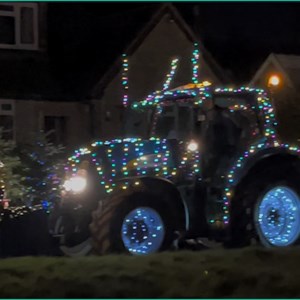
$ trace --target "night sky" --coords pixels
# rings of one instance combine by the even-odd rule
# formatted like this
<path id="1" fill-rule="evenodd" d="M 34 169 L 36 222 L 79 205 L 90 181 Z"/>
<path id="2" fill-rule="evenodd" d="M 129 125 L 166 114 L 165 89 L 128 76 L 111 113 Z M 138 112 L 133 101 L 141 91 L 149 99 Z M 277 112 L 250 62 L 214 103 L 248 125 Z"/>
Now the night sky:
<path id="1" fill-rule="evenodd" d="M 187 22 L 199 36 L 204 45 L 214 58 L 227 72 L 236 83 L 248 82 L 260 65 L 271 52 L 283 54 L 300 54 L 300 3 L 284 2 L 279 3 L 243 2 L 219 3 L 215 2 L 199 3 L 176 2 L 174 4 Z M 158 7 L 160 3 L 149 3 L 145 2 L 135 3 L 88 3 L 79 2 L 75 3 L 55 3 L 49 5 L 49 23 L 49 48 L 57 65 L 57 74 L 62 74 L 61 69 L 68 70 L 70 74 L 63 75 L 77 87 L 76 80 L 82 84 L 84 81 L 92 85 L 94 76 L 98 80 L 101 67 L 106 70 L 128 45 Z M 94 75 L 89 66 L 95 66 Z M 80 73 L 81 77 L 76 74 Z"/>
<path id="2" fill-rule="evenodd" d="M 198 14 L 196 19 L 197 26 L 196 28 L 206 48 L 212 53 L 215 58 L 224 68 L 232 70 L 236 78 L 242 80 L 248 80 L 251 76 L 265 59 L 270 52 L 285 54 L 300 54 L 300 3 L 290 3 L 286 2 L 278 3 L 253 3 L 241 2 L 239 3 L 201 3 L 197 5 Z M 177 7 L 187 19 L 192 19 L 193 13 L 193 4 L 178 4 Z"/>

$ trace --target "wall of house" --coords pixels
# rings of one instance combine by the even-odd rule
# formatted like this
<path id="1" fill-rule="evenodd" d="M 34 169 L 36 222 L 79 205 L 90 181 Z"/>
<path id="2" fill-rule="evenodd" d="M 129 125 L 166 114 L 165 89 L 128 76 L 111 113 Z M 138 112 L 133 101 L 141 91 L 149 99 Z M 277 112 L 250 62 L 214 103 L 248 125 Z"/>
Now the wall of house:
<path id="1" fill-rule="evenodd" d="M 281 71 L 278 67 L 271 63 L 264 69 L 259 78 L 254 82 L 253 82 L 252 86 L 259 87 L 264 89 L 268 92 L 272 99 L 275 110 L 276 115 L 278 122 L 278 132 L 281 137 L 285 140 L 289 142 L 295 143 L 300 137 L 300 128 L 299 124 L 300 112 L 300 95 L 289 80 Z M 280 83 L 278 87 L 272 88 L 268 88 L 268 78 L 274 74 L 278 75 L 280 79 Z"/>
<path id="2" fill-rule="evenodd" d="M 34 140 L 35 134 L 40 130 L 44 130 L 45 116 L 54 117 L 65 117 L 66 122 L 65 131 L 65 136 L 66 138 L 64 144 L 72 147 L 79 146 L 88 142 L 90 142 L 91 137 L 90 132 L 90 126 L 89 107 L 85 104 L 65 102 L 43 101 L 17 100 L 15 103 L 15 138 L 18 143 L 25 143 Z"/>
<path id="3" fill-rule="evenodd" d="M 193 42 L 188 39 L 186 35 L 180 28 L 177 23 L 172 20 L 169 15 L 165 15 L 152 31 L 148 35 L 140 46 L 129 58 L 129 97 L 130 101 L 135 101 L 140 100 L 156 90 L 161 90 L 167 74 L 170 69 L 170 65 L 172 58 L 178 57 L 180 60 L 175 79 L 171 86 L 174 87 L 191 82 L 192 76 L 192 69 L 191 58 L 194 47 Z M 121 121 L 122 109 L 121 105 L 122 101 L 123 90 L 121 84 L 121 78 L 122 74 L 120 71 L 108 85 L 103 92 L 103 97 L 99 101 L 95 101 L 96 105 L 95 110 L 98 116 L 96 124 L 97 126 L 96 132 L 104 139 L 122 135 L 124 130 L 124 125 Z M 209 80 L 215 83 L 219 83 L 217 78 L 208 66 L 207 63 L 200 58 L 200 76 L 199 80 Z"/>

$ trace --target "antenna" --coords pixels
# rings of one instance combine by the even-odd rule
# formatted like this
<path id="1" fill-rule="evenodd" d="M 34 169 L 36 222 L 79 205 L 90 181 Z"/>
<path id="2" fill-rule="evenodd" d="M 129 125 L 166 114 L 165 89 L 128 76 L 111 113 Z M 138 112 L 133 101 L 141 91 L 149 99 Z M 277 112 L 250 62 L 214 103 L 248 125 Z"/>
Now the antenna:
<path id="1" fill-rule="evenodd" d="M 128 87 L 129 89 L 128 82 L 128 69 L 129 65 L 127 56 L 126 54 L 122 54 L 123 63 L 122 64 L 123 69 L 122 74 L 122 80 L 123 94 L 122 103 L 125 108 L 128 106 Z"/>
<path id="2" fill-rule="evenodd" d="M 194 84 L 198 84 L 199 68 L 199 54 L 198 43 L 194 43 L 194 50 L 193 52 L 191 62 L 192 60 L 192 81 Z"/>

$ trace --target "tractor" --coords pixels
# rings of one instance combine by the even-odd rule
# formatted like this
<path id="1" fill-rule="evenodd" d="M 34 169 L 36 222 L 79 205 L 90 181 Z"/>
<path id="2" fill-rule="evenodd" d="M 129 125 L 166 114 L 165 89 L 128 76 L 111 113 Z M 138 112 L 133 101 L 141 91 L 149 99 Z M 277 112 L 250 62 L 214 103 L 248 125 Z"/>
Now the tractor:
<path id="1" fill-rule="evenodd" d="M 131 108 L 135 115 L 132 128 L 143 129 L 136 137 L 125 137 L 108 141 L 99 141 L 75 151 L 66 164 L 65 175 L 61 198 L 51 213 L 51 234 L 59 239 L 60 248 L 65 255 L 76 256 L 96 253 L 101 255 L 111 253 L 124 253 L 143 255 L 176 248 L 182 240 L 204 238 L 221 243 L 227 247 L 241 247 L 257 243 L 267 247 L 284 247 L 297 244 L 300 238 L 300 178 L 299 149 L 281 142 L 276 132 L 276 119 L 272 102 L 264 90 L 253 88 L 215 88 L 201 84 L 190 84 L 156 93 L 139 102 L 132 103 Z"/>

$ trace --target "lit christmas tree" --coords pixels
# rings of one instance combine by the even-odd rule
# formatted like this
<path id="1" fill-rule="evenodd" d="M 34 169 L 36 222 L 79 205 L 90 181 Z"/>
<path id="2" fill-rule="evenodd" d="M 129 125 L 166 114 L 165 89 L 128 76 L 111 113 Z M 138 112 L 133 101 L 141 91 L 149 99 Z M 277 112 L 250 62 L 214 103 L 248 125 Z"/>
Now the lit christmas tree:
<path id="1" fill-rule="evenodd" d="M 64 146 L 60 145 L 56 145 L 49 141 L 49 136 L 52 132 L 46 132 L 40 131 L 39 135 L 38 135 L 34 144 L 27 147 L 26 151 L 23 151 L 23 157 L 26 162 L 27 167 L 25 185 L 26 183 L 26 191 L 25 196 L 27 204 L 35 204 L 40 203 L 47 205 L 55 200 L 59 193 L 59 188 L 61 183 L 60 174 L 63 164 L 62 164 L 64 156 Z"/>

